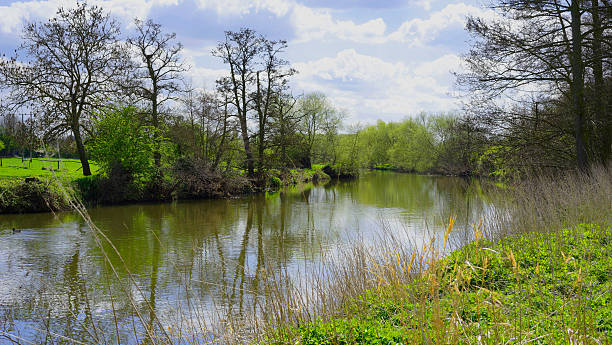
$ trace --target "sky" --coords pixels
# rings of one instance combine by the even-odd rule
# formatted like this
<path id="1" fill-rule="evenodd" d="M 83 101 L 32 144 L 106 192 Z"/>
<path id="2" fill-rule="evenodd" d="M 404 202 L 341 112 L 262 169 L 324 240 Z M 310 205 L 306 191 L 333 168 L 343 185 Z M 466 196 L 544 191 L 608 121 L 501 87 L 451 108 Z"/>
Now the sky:
<path id="1" fill-rule="evenodd" d="M 186 0 L 90 0 L 89 3 L 100 5 L 121 21 L 125 34 L 133 30 L 133 18 L 150 19 L 161 24 L 166 32 L 175 32 L 178 40 L 184 45 L 183 58 L 190 66 L 188 78 L 194 86 L 210 90 L 214 89 L 216 79 L 228 72 L 226 66 L 210 54 L 218 42 L 224 38 L 224 31 L 249 27 L 273 40 L 283 39 L 289 42 L 285 57 L 299 73 L 292 77 L 291 85 L 294 95 L 318 92 L 325 93 L 335 106 L 347 111 L 349 123 L 373 123 L 378 120 L 397 121 L 425 112 L 452 112 L 461 108 L 452 72 L 461 71 L 461 56 L 469 50 L 469 37 L 464 28 L 466 15 L 487 16 L 491 14 L 478 0 Z M 72 7 L 76 2 L 63 0 L 23 1 L 0 0 L 0 52 L 10 55 L 19 44 L 22 27 L 25 22 L 43 20 L 53 15 L 59 6 Z"/>

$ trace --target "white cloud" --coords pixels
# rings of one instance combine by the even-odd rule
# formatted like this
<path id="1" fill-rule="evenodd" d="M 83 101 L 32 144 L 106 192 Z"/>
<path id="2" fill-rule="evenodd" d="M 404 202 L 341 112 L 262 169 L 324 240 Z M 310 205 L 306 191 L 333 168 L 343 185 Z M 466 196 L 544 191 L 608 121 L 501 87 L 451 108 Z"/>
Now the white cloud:
<path id="1" fill-rule="evenodd" d="M 495 12 L 462 3 L 457 3 L 448 5 L 441 10 L 433 13 L 426 19 L 416 18 L 405 22 L 394 32 L 387 37 L 388 40 L 393 41 L 406 42 L 415 45 L 422 44 L 428 41 L 435 39 L 440 32 L 454 26 L 463 27 L 467 16 L 472 15 L 489 18 L 496 16 Z"/>
<path id="2" fill-rule="evenodd" d="M 23 22 L 33 20 L 39 18 L 48 18 L 56 14 L 58 7 L 72 8 L 76 6 L 76 1 L 60 0 L 47 0 L 45 1 L 36 1 L 14 2 L 7 6 L 0 6 L 0 13 L 2 13 L 2 22 L 0 22 L 0 31 L 9 34 L 18 32 L 21 28 Z M 178 4 L 178 0 L 98 0 L 88 2 L 91 4 L 100 6 L 106 10 L 126 21 L 131 22 L 134 17 L 145 18 L 153 6 L 174 5 Z"/>
<path id="3" fill-rule="evenodd" d="M 416 5 L 417 5 L 428 11 L 432 8 L 431 7 L 432 3 L 436 0 L 416 0 Z"/>
<path id="4" fill-rule="evenodd" d="M 451 72 L 457 72 L 461 70 L 462 66 L 462 61 L 460 57 L 454 54 L 447 54 L 435 60 L 425 62 L 418 66 L 414 71 L 415 75 L 424 76 L 437 76 L 435 77 L 449 76 Z"/>
<path id="5" fill-rule="evenodd" d="M 214 47 L 204 47 L 200 49 L 183 49 L 182 54 L 183 60 L 187 66 L 191 66 L 187 74 L 193 87 L 199 88 L 211 91 L 216 87 L 216 80 L 228 75 L 228 71 L 227 68 L 214 68 L 202 67 L 197 62 L 198 58 L 204 57 L 208 57 L 213 48 Z"/>
<path id="6" fill-rule="evenodd" d="M 188 73 L 191 80 L 192 86 L 198 88 L 203 89 L 209 91 L 214 91 L 216 87 L 216 80 L 228 75 L 228 71 L 225 69 L 214 69 L 203 67 L 196 67 L 191 68 Z"/>
<path id="7" fill-rule="evenodd" d="M 441 31 L 454 26 L 463 27 L 466 16 L 471 14 L 479 16 L 490 17 L 494 15 L 493 11 L 483 9 L 460 2 L 459 3 L 449 4 L 442 9 L 432 13 L 425 19 L 416 18 L 405 22 L 395 31 L 388 33 L 385 21 L 381 18 L 376 18 L 360 23 L 350 20 L 339 20 L 334 18 L 332 10 L 321 8 L 311 8 L 290 0 L 197 0 L 201 8 L 214 10 L 219 16 L 244 16 L 250 13 L 265 10 L 272 13 L 278 17 L 283 17 L 288 15 L 297 35 L 295 42 L 306 42 L 325 39 L 337 39 L 361 43 L 372 43 L 403 42 L 412 45 L 418 45 L 434 39 Z M 428 10 L 434 0 L 419 0 L 416 4 Z"/>
<path id="8" fill-rule="evenodd" d="M 416 114 L 422 111 L 436 111 L 456 108 L 455 100 L 449 96 L 452 77 L 449 73 L 451 69 L 459 68 L 459 58 L 454 55 L 447 55 L 433 61 L 418 64 L 413 69 L 402 63 L 392 63 L 376 57 L 360 54 L 352 49 L 340 51 L 335 57 L 329 57 L 293 65 L 300 72 L 294 79 L 296 89 L 305 92 L 321 91 L 328 95 L 339 107 L 347 109 L 353 115 L 352 122 L 375 119 L 387 116 L 387 120 L 395 119 Z"/>
<path id="9" fill-rule="evenodd" d="M 295 28 L 298 42 L 317 40 L 325 38 L 327 36 L 347 40 L 361 42 L 368 42 L 379 41 L 383 37 L 386 30 L 386 24 L 382 18 L 373 19 L 361 24 L 357 24 L 349 20 L 344 21 L 340 20 L 335 20 L 330 12 L 324 9 L 314 9 L 299 5 L 294 5 L 291 15 L 291 21 Z"/>
<path id="10" fill-rule="evenodd" d="M 253 10 L 257 12 L 263 10 L 269 11 L 279 17 L 285 16 L 289 11 L 293 5 L 293 3 L 285 0 L 210 0 L 197 0 L 199 7 L 203 9 L 213 9 L 218 15 L 223 17 L 228 16 L 245 15 L 251 13 Z"/>
<path id="11" fill-rule="evenodd" d="M 0 6 L 0 11 L 2 14 L 2 22 L 0 22 L 0 30 L 4 33 L 13 33 L 19 30 L 24 20 L 30 20 L 34 17 L 40 16 L 41 17 L 46 17 L 56 12 L 59 3 L 56 1 L 44 1 L 40 2 L 36 1 L 31 1 L 27 2 L 16 2 L 6 6 Z"/>
<path id="12" fill-rule="evenodd" d="M 433 40 L 444 30 L 454 27 L 463 28 L 468 15 L 490 18 L 496 17 L 495 12 L 462 3 L 448 4 L 442 10 L 431 13 L 427 19 L 416 18 L 402 23 L 399 28 L 391 33 L 387 33 L 387 25 L 381 17 L 359 24 L 349 20 L 344 21 L 334 19 L 330 11 L 323 9 L 314 9 L 299 5 L 294 5 L 291 14 L 291 21 L 295 28 L 298 42 L 318 40 L 328 37 L 361 43 L 378 43 L 399 42 L 406 43 L 412 46 L 422 45 L 429 41 Z M 425 0 L 418 3 L 428 9 L 431 5 L 431 0 Z"/>

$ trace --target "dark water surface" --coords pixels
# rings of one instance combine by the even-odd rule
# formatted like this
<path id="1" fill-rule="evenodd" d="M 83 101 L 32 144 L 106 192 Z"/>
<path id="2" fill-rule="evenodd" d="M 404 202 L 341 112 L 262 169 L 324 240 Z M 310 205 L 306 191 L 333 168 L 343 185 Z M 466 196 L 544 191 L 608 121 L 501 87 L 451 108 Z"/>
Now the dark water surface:
<path id="1" fill-rule="evenodd" d="M 345 245 L 358 238 L 366 242 L 379 236 L 384 228 L 400 233 L 412 242 L 442 230 L 444 221 L 454 214 L 458 215 L 457 228 L 469 227 L 492 207 L 477 181 L 467 181 L 459 178 L 423 176 L 374 171 L 354 180 L 318 186 L 307 185 L 282 192 L 229 200 L 213 200 L 90 208 L 90 217 L 120 252 L 124 265 L 107 242 L 101 250 L 87 224 L 74 213 L 19 215 L 0 215 L 0 344 L 9 343 L 7 332 L 34 343 L 66 343 L 51 332 L 87 342 L 93 338 L 110 341 L 119 333 L 122 343 L 136 343 L 134 334 L 143 330 L 134 310 L 139 310 L 145 320 L 150 312 L 146 300 L 165 323 L 172 324 L 185 315 L 184 310 L 194 310 L 203 314 L 219 315 L 229 308 L 240 313 L 254 297 L 262 294 L 261 269 L 292 271 L 316 263 L 324 253 Z M 108 253 L 121 279 L 116 278 L 103 256 Z M 13 234 L 12 227 L 23 230 Z M 90 327 L 93 321 L 97 329 Z"/>

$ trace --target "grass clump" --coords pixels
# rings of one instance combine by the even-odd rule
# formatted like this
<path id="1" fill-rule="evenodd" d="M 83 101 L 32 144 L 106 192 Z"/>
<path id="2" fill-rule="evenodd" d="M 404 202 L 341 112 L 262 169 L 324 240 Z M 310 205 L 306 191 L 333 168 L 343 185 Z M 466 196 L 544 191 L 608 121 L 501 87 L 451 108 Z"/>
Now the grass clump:
<path id="1" fill-rule="evenodd" d="M 319 319 L 273 333 L 263 342 L 270 344 L 400 344 L 414 343 L 467 344 L 479 343 L 490 344 L 514 343 L 555 344 L 581 343 L 586 344 L 604 344 L 612 342 L 612 227 L 585 224 L 551 233 L 533 233 L 509 236 L 495 243 L 479 240 L 453 252 L 446 258 L 428 262 L 421 275 L 409 283 L 397 285 L 381 280 L 380 285 L 347 302 L 339 315 L 324 320 Z"/>
<path id="2" fill-rule="evenodd" d="M 285 186 L 295 185 L 303 183 L 307 183 L 311 182 L 315 183 L 320 182 L 324 182 L 330 180 L 330 178 L 327 174 L 323 172 L 323 165 L 319 165 L 313 164 L 311 169 L 306 168 L 302 169 L 294 168 L 296 169 L 289 169 L 283 173 L 279 173 L 279 176 Z"/>

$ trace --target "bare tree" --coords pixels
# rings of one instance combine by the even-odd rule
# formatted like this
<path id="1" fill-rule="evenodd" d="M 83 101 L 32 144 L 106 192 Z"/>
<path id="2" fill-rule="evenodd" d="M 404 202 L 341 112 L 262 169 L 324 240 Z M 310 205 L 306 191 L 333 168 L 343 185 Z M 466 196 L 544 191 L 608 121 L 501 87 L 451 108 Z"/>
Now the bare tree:
<path id="1" fill-rule="evenodd" d="M 235 108 L 247 161 L 247 173 L 251 178 L 254 174 L 254 161 L 248 125 L 248 115 L 253 103 L 251 96 L 254 90 L 257 71 L 258 56 L 261 51 L 261 37 L 252 30 L 244 28 L 237 32 L 233 32 L 229 31 L 225 32 L 225 41 L 219 43 L 216 49 L 212 52 L 214 56 L 221 58 L 224 63 L 230 66 L 230 76 L 218 80 L 218 87 L 221 93 L 229 93 L 232 97 L 228 100 Z"/>
<path id="2" fill-rule="evenodd" d="M 287 47 L 286 41 L 271 41 L 262 37 L 260 40 L 262 60 L 261 65 L 261 69 L 256 72 L 256 91 L 253 97 L 258 127 L 257 138 L 258 136 L 258 156 L 259 162 L 258 171 L 261 174 L 265 168 L 265 158 L 264 154 L 267 144 L 267 137 L 269 130 L 268 123 L 273 114 L 274 102 L 281 100 L 282 93 L 288 88 L 287 84 L 288 82 L 287 78 L 296 73 L 294 69 L 288 68 L 289 62 L 279 57 Z"/>
<path id="3" fill-rule="evenodd" d="M 589 9 L 591 16 L 592 30 L 591 49 L 592 53 L 593 89 L 593 101 L 594 121 L 598 130 L 595 134 L 597 142 L 598 152 L 594 153 L 602 164 L 607 165 L 611 155 L 612 140 L 611 119 L 610 121 L 611 113 L 608 107 L 608 95 L 604 78 L 604 62 L 605 58 L 604 49 L 608 51 L 608 58 L 612 49 L 610 37 L 605 37 L 605 32 L 610 29 L 612 17 L 611 15 L 606 15 L 605 8 L 611 13 L 612 9 L 608 1 L 603 1 L 603 7 L 598 0 L 591 0 L 591 5 Z"/>
<path id="4" fill-rule="evenodd" d="M 198 96 L 197 101 L 198 107 L 196 111 L 197 118 L 199 119 L 199 125 L 201 133 L 202 148 L 204 156 L 210 162 L 213 169 L 216 169 L 221 161 L 223 155 L 227 149 L 230 133 L 235 125 L 231 120 L 228 108 L 229 104 L 228 99 L 228 95 L 224 95 L 202 92 Z"/>
<path id="5" fill-rule="evenodd" d="M 136 34 L 128 39 L 127 41 L 136 51 L 139 62 L 136 64 L 134 89 L 136 94 L 148 103 L 150 107 L 150 123 L 156 130 L 156 146 L 153 155 L 157 167 L 161 166 L 161 156 L 159 144 L 161 126 L 160 109 L 168 100 L 176 99 L 178 93 L 183 90 L 181 82 L 182 74 L 188 69 L 181 60 L 180 54 L 182 49 L 182 44 L 175 41 L 176 33 L 167 34 L 162 32 L 161 25 L 149 20 L 145 22 L 136 19 L 135 23 L 137 30 Z"/>
<path id="6" fill-rule="evenodd" d="M 480 98 L 495 97 L 519 90 L 527 94 L 539 93 L 553 95 L 559 99 L 566 99 L 570 105 L 573 123 L 570 127 L 573 132 L 576 162 L 579 169 L 586 169 L 589 164 L 586 130 L 587 126 L 587 110 L 585 100 L 585 70 L 593 68 L 604 57 L 593 54 L 593 58 L 587 58 L 586 53 L 589 44 L 596 41 L 587 39 L 594 30 L 587 30 L 588 26 L 586 2 L 577 0 L 500 0 L 493 7 L 502 19 L 487 20 L 473 17 L 468 18 L 467 28 L 477 40 L 465 59 L 470 72 L 459 76 L 459 83 L 467 86 L 472 91 L 478 91 Z M 508 116 L 506 112 L 488 112 L 494 116 Z"/>
<path id="7" fill-rule="evenodd" d="M 174 125 L 171 130 L 172 140 L 179 145 L 182 153 L 188 153 L 212 170 L 216 170 L 224 157 L 230 154 L 230 146 L 236 126 L 235 122 L 229 112 L 228 95 L 198 90 L 189 90 L 182 99 L 184 115 L 180 118 L 175 118 Z M 183 152 L 182 147 L 190 147 L 190 152 Z"/>
<path id="8" fill-rule="evenodd" d="M 0 73 L 2 86 L 9 89 L 8 101 L 12 109 L 17 109 L 27 104 L 35 104 L 41 108 L 50 109 L 48 113 L 52 116 L 48 132 L 58 135 L 67 131 L 72 131 L 85 176 L 92 174 L 83 142 L 82 130 L 88 130 L 84 121 L 94 110 L 103 106 L 112 92 L 116 91 L 117 79 L 125 70 L 125 52 L 119 42 L 119 25 L 102 8 L 84 3 L 78 3 L 75 9 L 58 9 L 56 16 L 45 22 L 34 22 L 26 24 L 23 30 L 23 41 L 18 51 L 25 53 L 25 58 L 21 61 L 18 55 L 0 61 Z"/>
<path id="9" fill-rule="evenodd" d="M 301 113 L 296 108 L 297 101 L 298 99 L 287 93 L 283 93 L 275 96 L 272 112 L 273 112 L 270 124 L 271 136 L 270 145 L 277 150 L 280 150 L 280 159 L 281 167 L 285 170 L 295 164 L 289 157 L 288 148 L 298 146 L 301 140 L 297 134 L 301 118 Z"/>

